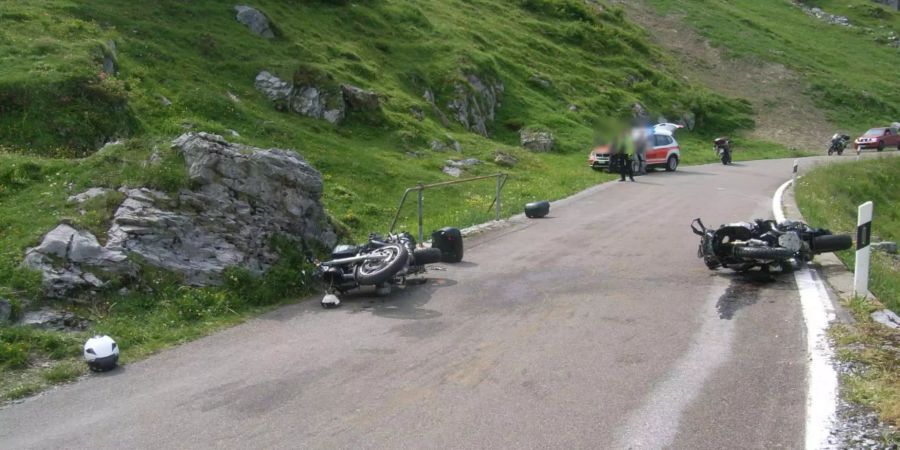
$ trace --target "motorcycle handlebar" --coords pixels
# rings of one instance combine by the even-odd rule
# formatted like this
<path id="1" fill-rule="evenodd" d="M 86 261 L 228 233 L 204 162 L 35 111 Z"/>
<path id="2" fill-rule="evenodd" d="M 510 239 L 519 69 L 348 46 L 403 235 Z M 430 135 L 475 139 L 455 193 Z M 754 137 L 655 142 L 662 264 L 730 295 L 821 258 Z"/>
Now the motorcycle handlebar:
<path id="1" fill-rule="evenodd" d="M 702 222 L 700 218 L 697 218 L 693 220 L 691 224 L 691 228 L 694 233 L 698 235 L 703 236 L 706 230 L 706 228 Z M 696 223 L 699 227 L 699 230 L 695 225 Z"/>

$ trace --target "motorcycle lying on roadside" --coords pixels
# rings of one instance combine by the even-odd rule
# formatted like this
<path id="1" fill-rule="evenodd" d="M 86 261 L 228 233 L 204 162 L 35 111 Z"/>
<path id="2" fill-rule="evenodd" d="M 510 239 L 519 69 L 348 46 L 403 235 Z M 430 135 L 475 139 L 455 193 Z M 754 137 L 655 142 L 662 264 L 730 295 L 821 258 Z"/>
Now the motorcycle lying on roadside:
<path id="1" fill-rule="evenodd" d="M 721 161 L 723 165 L 728 165 L 732 163 L 732 142 L 729 138 L 725 137 L 721 137 L 714 140 L 714 150 L 717 156 Z"/>
<path id="2" fill-rule="evenodd" d="M 757 219 L 752 222 L 741 222 L 722 225 L 717 229 L 707 229 L 699 218 L 691 222 L 691 230 L 701 237 L 697 258 L 701 258 L 711 271 L 723 266 L 741 273 L 756 268 L 766 272 L 775 267 L 785 272 L 791 269 L 791 260 L 799 262 L 808 262 L 817 254 L 849 249 L 852 245 L 852 238 L 848 235 L 833 235 L 829 230 L 809 227 L 805 222 L 788 220 L 778 223 L 772 220 Z"/>
<path id="3" fill-rule="evenodd" d="M 835 153 L 840 156 L 846 148 L 850 140 L 850 136 L 843 134 L 837 133 L 832 136 L 829 149 L 828 150 L 828 155 L 830 156 Z"/>
<path id="4" fill-rule="evenodd" d="M 386 295 L 390 293 L 390 285 L 402 285 L 407 283 L 407 277 L 424 273 L 427 265 L 442 261 L 442 251 L 437 248 L 417 248 L 415 238 L 407 232 L 386 235 L 370 234 L 367 242 L 359 245 L 338 245 L 332 250 L 331 260 L 322 262 L 312 261 L 316 266 L 315 276 L 325 284 L 326 294 L 321 302 L 323 308 L 333 308 L 339 306 L 340 301 L 336 294 L 366 286 L 376 286 L 376 295 Z"/>

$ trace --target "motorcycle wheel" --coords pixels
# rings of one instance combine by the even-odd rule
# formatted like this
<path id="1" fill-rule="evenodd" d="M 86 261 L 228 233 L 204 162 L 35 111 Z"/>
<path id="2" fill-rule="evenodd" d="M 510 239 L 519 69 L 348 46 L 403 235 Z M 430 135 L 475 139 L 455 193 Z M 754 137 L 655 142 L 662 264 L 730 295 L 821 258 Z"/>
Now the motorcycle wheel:
<path id="1" fill-rule="evenodd" d="M 378 285 L 387 282 L 392 278 L 407 264 L 409 257 L 408 251 L 403 246 L 396 244 L 390 244 L 374 250 L 371 254 L 377 254 L 388 255 L 387 259 L 381 260 L 365 261 L 361 263 L 356 267 L 355 276 L 357 283 L 361 285 Z"/>
<path id="2" fill-rule="evenodd" d="M 848 235 L 825 235 L 823 236 L 818 236 L 813 238 L 811 245 L 812 251 L 817 254 L 822 253 L 846 250 L 852 247 L 852 238 Z"/>
<path id="3" fill-rule="evenodd" d="M 782 247 L 750 247 L 742 246 L 734 248 L 734 256 L 740 258 L 767 260 L 781 260 L 788 259 L 794 256 L 795 252 L 789 249 Z"/>
<path id="4" fill-rule="evenodd" d="M 838 150 L 837 152 L 838 156 L 842 156 L 843 150 Z"/>
<path id="5" fill-rule="evenodd" d="M 427 264 L 431 264 L 440 262 L 442 258 L 442 253 L 440 249 L 436 248 L 423 248 L 421 249 L 415 249 L 413 253 L 413 259 L 416 265 L 423 266 Z"/>
<path id="6" fill-rule="evenodd" d="M 829 148 L 828 153 L 829 156 L 831 156 L 834 152 L 832 148 Z"/>

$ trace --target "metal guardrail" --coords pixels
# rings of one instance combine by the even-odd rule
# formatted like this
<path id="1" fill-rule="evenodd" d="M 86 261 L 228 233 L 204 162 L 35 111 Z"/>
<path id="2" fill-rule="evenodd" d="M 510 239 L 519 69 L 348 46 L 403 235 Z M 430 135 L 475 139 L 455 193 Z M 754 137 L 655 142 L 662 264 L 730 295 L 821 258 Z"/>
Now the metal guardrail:
<path id="1" fill-rule="evenodd" d="M 424 242 L 424 238 L 423 234 L 424 226 L 423 216 L 424 210 L 424 199 L 423 194 L 424 190 L 434 188 L 447 186 L 486 179 L 496 178 L 496 188 L 494 200 L 488 209 L 495 207 L 495 220 L 500 220 L 501 216 L 501 191 L 508 177 L 507 173 L 498 173 L 491 175 L 481 176 L 470 178 L 430 184 L 424 184 L 420 183 L 416 186 L 405 190 L 402 197 L 396 213 L 391 223 L 389 233 L 392 233 L 396 225 L 405 202 L 410 192 L 418 191 L 418 242 Z"/>

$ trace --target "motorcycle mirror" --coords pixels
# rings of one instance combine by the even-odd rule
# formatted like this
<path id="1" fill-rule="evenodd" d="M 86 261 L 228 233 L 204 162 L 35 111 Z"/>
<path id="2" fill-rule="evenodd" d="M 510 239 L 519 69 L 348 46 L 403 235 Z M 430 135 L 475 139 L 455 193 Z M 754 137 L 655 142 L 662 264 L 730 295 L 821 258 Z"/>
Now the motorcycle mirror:
<path id="1" fill-rule="evenodd" d="M 696 234 L 700 236 L 703 236 L 706 230 L 706 228 L 703 224 L 700 218 L 697 218 L 692 221 L 691 226 L 692 231 Z M 695 225 L 696 223 L 699 227 L 699 230 Z"/>

